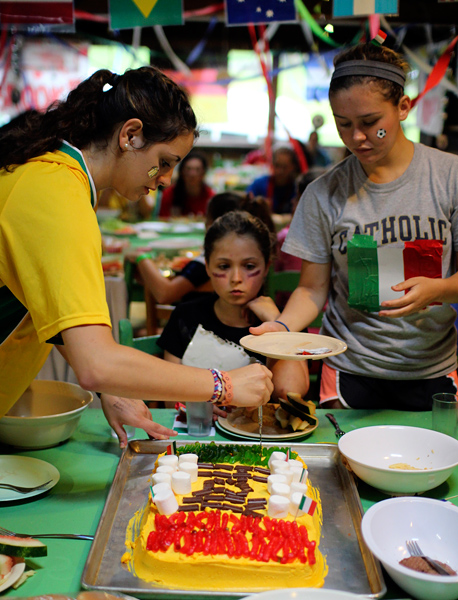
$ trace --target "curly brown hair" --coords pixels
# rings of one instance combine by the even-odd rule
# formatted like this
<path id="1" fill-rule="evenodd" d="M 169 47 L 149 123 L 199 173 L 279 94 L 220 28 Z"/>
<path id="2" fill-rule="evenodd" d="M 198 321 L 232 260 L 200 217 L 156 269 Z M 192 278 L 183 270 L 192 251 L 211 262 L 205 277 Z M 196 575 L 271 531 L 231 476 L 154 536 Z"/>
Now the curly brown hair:
<path id="1" fill-rule="evenodd" d="M 44 113 L 30 111 L 18 126 L 0 130 L 0 167 L 10 170 L 15 165 L 22 164 L 32 158 L 57 149 L 64 139 L 81 150 L 94 143 L 100 149 L 107 147 L 115 131 L 123 123 L 132 118 L 141 119 L 143 126 L 142 132 L 146 142 L 145 149 L 156 143 L 169 142 L 180 135 L 192 133 L 198 137 L 196 118 L 185 91 L 158 69 L 150 65 L 128 70 L 122 75 L 117 75 L 108 70 L 103 69 L 96 72 L 70 92 L 66 100 L 53 103 Z"/>
<path id="2" fill-rule="evenodd" d="M 396 52 L 388 48 L 370 43 L 363 43 L 344 50 L 334 58 L 334 66 L 350 60 L 364 60 L 377 61 L 390 64 L 400 68 L 406 73 L 409 71 L 409 64 Z M 387 101 L 392 102 L 396 107 L 404 94 L 404 90 L 402 86 L 394 82 L 382 78 L 365 75 L 350 75 L 332 80 L 330 85 L 329 92 L 330 97 L 334 94 L 343 89 L 348 89 L 354 85 L 369 84 L 374 85 Z"/>

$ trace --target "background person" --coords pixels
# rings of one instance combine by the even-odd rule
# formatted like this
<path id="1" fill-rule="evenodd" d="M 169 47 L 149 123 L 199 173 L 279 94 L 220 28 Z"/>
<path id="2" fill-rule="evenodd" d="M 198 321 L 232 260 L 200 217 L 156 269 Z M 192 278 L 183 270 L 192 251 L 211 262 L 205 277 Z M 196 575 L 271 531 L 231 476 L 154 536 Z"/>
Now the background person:
<path id="1" fill-rule="evenodd" d="M 205 177 L 208 169 L 208 163 L 204 154 L 194 150 L 182 160 L 178 167 L 178 179 L 174 184 L 164 188 L 161 193 L 161 201 L 159 213 L 159 217 L 172 217 L 193 215 L 194 216 L 202 216 L 206 214 L 207 204 L 211 198 L 215 193 L 205 181 Z"/>
<path id="2" fill-rule="evenodd" d="M 458 300 L 458 276 L 455 272 L 458 246 L 458 157 L 408 140 L 401 127 L 411 108 L 410 98 L 403 93 L 407 63 L 392 50 L 367 43 L 348 49 L 336 57 L 329 93 L 331 106 L 339 134 L 351 154 L 307 187 L 296 211 L 283 249 L 303 260 L 299 287 L 294 291 L 280 318 L 292 331 L 300 331 L 316 318 L 328 299 L 321 332 L 345 341 L 349 346 L 345 353 L 325 359 L 321 379 L 320 401 L 331 405 L 358 408 L 389 408 L 413 410 L 431 410 L 431 396 L 437 392 L 456 392 L 456 334 L 454 323 L 456 314 L 449 304 Z M 402 282 L 402 274 L 386 291 L 398 293 L 396 298 L 380 302 L 380 310 L 359 308 L 349 299 L 354 286 L 349 276 L 349 243 L 356 234 L 370 236 L 381 258 L 386 250 L 402 252 L 407 241 L 418 248 L 432 240 L 438 240 L 442 255 L 439 267 L 442 277 L 414 276 Z M 277 323 L 264 324 L 251 332 L 280 331 L 282 326 Z M 369 283 L 363 274 L 360 279 L 363 284 Z"/>
<path id="3" fill-rule="evenodd" d="M 272 158 L 272 173 L 258 177 L 248 186 L 247 191 L 255 196 L 261 196 L 267 199 L 271 206 L 273 213 L 282 214 L 291 212 L 291 203 L 295 193 L 295 180 L 301 170 L 298 158 L 295 151 L 291 146 L 280 145 L 273 149 Z"/>
<path id="4" fill-rule="evenodd" d="M 55 343 L 70 364 L 82 388 L 101 392 L 104 413 L 124 446 L 127 440 L 123 424 L 142 428 L 150 435 L 161 439 L 173 435 L 173 431 L 152 422 L 151 414 L 142 401 L 135 399 L 206 401 L 214 396 L 215 382 L 211 371 L 180 367 L 116 343 L 112 335 L 101 261 L 102 240 L 95 213 L 97 193 L 111 187 L 132 202 L 161 185 L 169 185 L 175 167 L 190 151 L 198 134 L 195 115 L 182 89 L 154 67 L 143 67 L 118 76 L 106 70 L 98 71 L 71 92 L 66 100 L 50 107 L 46 113 L 31 113 L 21 125 L 0 134 L 0 416 L 6 413 L 38 373 Z M 258 405 L 269 400 L 272 389 L 271 374 L 260 364 L 231 372 L 234 404 Z"/>

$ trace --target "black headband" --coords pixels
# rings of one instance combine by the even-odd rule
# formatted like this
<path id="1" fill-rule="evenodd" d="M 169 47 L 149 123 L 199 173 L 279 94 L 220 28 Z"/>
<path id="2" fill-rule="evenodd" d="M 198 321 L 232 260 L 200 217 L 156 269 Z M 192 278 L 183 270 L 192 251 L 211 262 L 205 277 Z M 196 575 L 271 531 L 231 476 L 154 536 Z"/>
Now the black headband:
<path id="1" fill-rule="evenodd" d="M 330 82 L 338 78 L 350 76 L 370 76 L 391 81 L 404 87 L 406 79 L 406 75 L 401 68 L 391 64 L 378 61 L 366 60 L 352 60 L 339 63 L 335 68 Z"/>

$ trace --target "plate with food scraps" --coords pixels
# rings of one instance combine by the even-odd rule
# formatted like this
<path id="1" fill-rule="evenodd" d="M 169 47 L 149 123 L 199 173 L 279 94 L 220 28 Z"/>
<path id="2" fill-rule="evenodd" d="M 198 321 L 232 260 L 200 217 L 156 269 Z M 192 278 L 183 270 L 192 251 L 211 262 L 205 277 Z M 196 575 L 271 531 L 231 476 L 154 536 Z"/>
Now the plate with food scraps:
<path id="1" fill-rule="evenodd" d="M 270 332 L 260 335 L 248 335 L 240 339 L 240 344 L 246 349 L 264 356 L 277 359 L 290 360 L 316 360 L 339 354 L 347 350 L 347 345 L 342 341 L 329 336 L 299 332 Z"/>
<path id="2" fill-rule="evenodd" d="M 318 426 L 318 420 L 316 417 L 312 419 L 314 424 L 306 422 L 304 429 L 293 430 L 291 425 L 282 426 L 276 416 L 279 406 L 278 404 L 269 404 L 264 406 L 263 411 L 263 424 L 262 439 L 268 441 L 294 439 L 305 437 L 311 434 Z M 220 431 L 228 433 L 241 439 L 260 439 L 259 428 L 257 417 L 258 411 L 247 411 L 245 408 L 239 407 L 227 414 L 227 417 L 219 417 L 215 425 Z"/>

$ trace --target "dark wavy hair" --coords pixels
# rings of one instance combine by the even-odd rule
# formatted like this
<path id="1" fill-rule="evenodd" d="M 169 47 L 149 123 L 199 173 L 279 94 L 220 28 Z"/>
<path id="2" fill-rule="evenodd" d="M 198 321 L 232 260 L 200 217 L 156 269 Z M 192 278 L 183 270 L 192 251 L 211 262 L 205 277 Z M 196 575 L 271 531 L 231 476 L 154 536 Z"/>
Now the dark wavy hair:
<path id="1" fill-rule="evenodd" d="M 191 133 L 198 137 L 196 118 L 185 91 L 155 67 L 145 66 L 140 68 L 128 70 L 122 75 L 116 75 L 108 70 L 99 70 L 69 93 L 66 100 L 53 103 L 44 113 L 30 111 L 17 127 L 13 127 L 0 131 L 0 167 L 9 169 L 39 155 L 56 150 L 64 140 L 82 150 L 92 144 L 101 149 L 106 147 L 118 127 L 131 118 L 139 118 L 143 124 L 142 132 L 146 141 L 145 149 L 156 143 L 170 142 L 178 136 Z M 111 89 L 103 91 L 106 84 L 112 85 Z"/>
<path id="2" fill-rule="evenodd" d="M 338 54 L 334 59 L 334 66 L 347 61 L 354 60 L 368 60 L 391 64 L 400 68 L 406 73 L 409 71 L 409 65 L 399 54 L 388 48 L 381 46 L 377 46 L 369 42 L 357 45 L 347 49 Z M 381 78 L 364 75 L 352 75 L 345 77 L 340 77 L 331 81 L 329 92 L 329 97 L 343 89 L 348 89 L 355 85 L 366 84 L 370 82 L 376 86 L 385 99 L 397 106 L 401 98 L 404 94 L 404 89 L 400 84 Z"/>
<path id="3" fill-rule="evenodd" d="M 239 236 L 246 236 L 250 237 L 257 243 L 267 266 L 273 256 L 275 247 L 272 237 L 266 224 L 259 218 L 245 211 L 237 210 L 229 212 L 222 216 L 216 219 L 207 231 L 204 243 L 204 249 L 205 259 L 208 264 L 216 243 L 227 235 L 234 233 Z"/>

